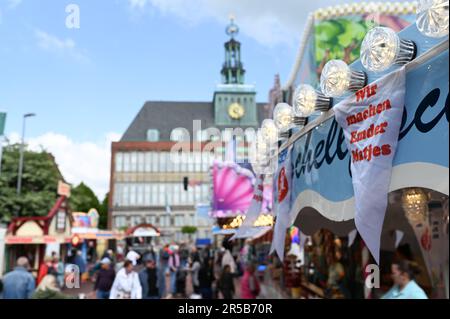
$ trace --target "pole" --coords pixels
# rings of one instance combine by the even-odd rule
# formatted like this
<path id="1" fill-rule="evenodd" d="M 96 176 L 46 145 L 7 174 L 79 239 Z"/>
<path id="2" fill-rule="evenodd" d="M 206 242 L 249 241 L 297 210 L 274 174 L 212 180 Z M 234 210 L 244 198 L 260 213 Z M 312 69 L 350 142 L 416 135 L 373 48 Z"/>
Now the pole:
<path id="1" fill-rule="evenodd" d="M 17 195 L 20 196 L 21 192 L 22 179 L 23 167 L 24 148 L 25 128 L 26 120 L 26 116 L 23 117 L 22 137 L 20 149 L 19 169 L 18 172 L 17 192 Z"/>

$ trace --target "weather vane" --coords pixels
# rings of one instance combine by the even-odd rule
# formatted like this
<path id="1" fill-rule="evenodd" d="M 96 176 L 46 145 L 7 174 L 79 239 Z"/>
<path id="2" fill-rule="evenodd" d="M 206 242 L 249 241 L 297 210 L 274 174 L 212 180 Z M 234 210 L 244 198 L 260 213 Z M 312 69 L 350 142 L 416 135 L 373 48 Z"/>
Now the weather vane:
<path id="1" fill-rule="evenodd" d="M 230 20 L 230 22 L 226 29 L 226 34 L 230 36 L 233 39 L 239 32 L 239 28 L 234 22 L 235 18 L 233 14 L 230 14 L 229 18 Z"/>

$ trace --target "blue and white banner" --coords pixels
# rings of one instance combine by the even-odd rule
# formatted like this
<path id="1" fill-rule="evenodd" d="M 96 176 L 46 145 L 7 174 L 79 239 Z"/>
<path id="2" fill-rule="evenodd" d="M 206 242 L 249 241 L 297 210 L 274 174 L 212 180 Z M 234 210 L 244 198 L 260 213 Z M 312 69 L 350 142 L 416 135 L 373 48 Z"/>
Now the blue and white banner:
<path id="1" fill-rule="evenodd" d="M 292 179 L 293 169 L 292 171 L 291 153 L 292 147 L 288 147 L 279 154 L 278 165 L 278 169 L 274 181 L 274 211 L 276 214 L 276 222 L 274 228 L 273 240 L 270 252 L 276 251 L 281 261 L 284 259 L 284 251 L 286 231 L 291 225 L 290 213 L 291 207 Z"/>
<path id="2" fill-rule="evenodd" d="M 334 106 L 335 118 L 343 130 L 347 147 L 351 156 L 351 165 L 352 181 L 355 197 L 355 224 L 357 229 L 377 263 L 379 262 L 381 234 L 387 206 L 387 198 L 391 177 L 393 160 L 397 147 L 404 106 L 405 90 L 405 69 L 404 67 L 379 79 L 353 94 L 346 99 Z"/>

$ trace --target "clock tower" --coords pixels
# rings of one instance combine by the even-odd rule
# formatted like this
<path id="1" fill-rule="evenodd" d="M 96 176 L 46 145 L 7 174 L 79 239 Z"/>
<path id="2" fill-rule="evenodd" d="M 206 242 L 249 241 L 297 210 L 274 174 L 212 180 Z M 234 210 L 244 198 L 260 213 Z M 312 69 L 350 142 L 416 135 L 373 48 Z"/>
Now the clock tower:
<path id="1" fill-rule="evenodd" d="M 241 61 L 241 46 L 240 42 L 236 41 L 235 37 L 238 33 L 239 29 L 232 17 L 230 23 L 227 27 L 226 32 L 230 37 L 230 40 L 225 43 L 225 61 L 221 71 L 222 79 L 222 83 L 218 85 L 214 93 L 213 103 L 214 107 L 215 124 L 218 125 L 234 127 L 235 126 L 258 126 L 258 122 L 256 104 L 255 98 L 256 94 L 254 86 L 244 84 L 244 80 L 245 70 Z"/>

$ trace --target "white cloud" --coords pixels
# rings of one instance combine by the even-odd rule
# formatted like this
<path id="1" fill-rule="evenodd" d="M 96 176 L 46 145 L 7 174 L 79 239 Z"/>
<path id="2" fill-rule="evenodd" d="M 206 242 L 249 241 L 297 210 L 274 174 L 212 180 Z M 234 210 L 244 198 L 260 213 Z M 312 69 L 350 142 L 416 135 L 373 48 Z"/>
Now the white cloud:
<path id="1" fill-rule="evenodd" d="M 14 8 L 15 8 L 21 4 L 22 2 L 22 0 L 9 0 L 7 1 L 8 3 L 8 7 L 13 9 Z"/>
<path id="2" fill-rule="evenodd" d="M 272 46 L 279 44 L 285 44 L 296 47 L 309 13 L 316 9 L 341 4 L 349 1 L 339 0 L 247 0 L 217 0 L 213 1 L 209 0 L 127 0 L 130 7 L 136 10 L 143 10 L 150 5 L 164 14 L 176 15 L 182 21 L 192 24 L 200 23 L 208 19 L 213 19 L 224 25 L 228 23 L 230 12 L 236 17 L 236 21 L 243 33 L 255 39 L 263 45 Z M 362 0 L 352 0 L 352 2 L 362 2 Z"/>
<path id="3" fill-rule="evenodd" d="M 37 45 L 42 49 L 49 52 L 60 54 L 65 54 L 81 62 L 85 62 L 88 61 L 87 56 L 78 49 L 74 40 L 70 38 L 65 39 L 61 39 L 42 30 L 36 29 L 35 32 L 35 36 L 37 41 Z"/>
<path id="4" fill-rule="evenodd" d="M 53 154 L 61 172 L 67 182 L 71 183 L 75 186 L 82 182 L 89 186 L 96 193 L 101 201 L 109 190 L 110 172 L 111 142 L 116 141 L 120 139 L 120 134 L 111 132 L 105 135 L 100 142 L 76 142 L 64 135 L 52 132 L 48 132 L 40 136 L 27 139 L 28 148 L 35 151 L 39 151 L 43 149 Z M 12 133 L 8 138 L 11 143 L 15 143 L 20 141 L 20 136 L 16 133 Z"/>

